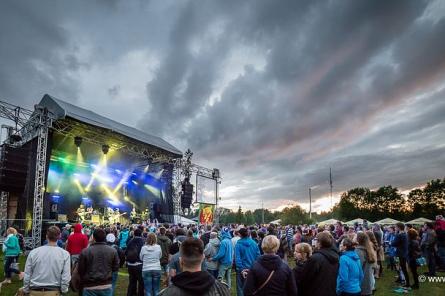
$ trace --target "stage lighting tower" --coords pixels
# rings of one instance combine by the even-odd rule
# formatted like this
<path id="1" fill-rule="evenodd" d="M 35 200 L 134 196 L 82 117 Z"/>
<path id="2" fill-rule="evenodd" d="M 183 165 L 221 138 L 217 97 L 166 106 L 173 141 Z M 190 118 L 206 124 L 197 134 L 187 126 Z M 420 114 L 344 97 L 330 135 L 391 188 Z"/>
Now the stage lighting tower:
<path id="1" fill-rule="evenodd" d="M 102 144 L 102 152 L 106 155 L 109 151 L 109 147 L 110 149 L 109 145 L 104 144 L 103 146 Z"/>
<path id="2" fill-rule="evenodd" d="M 79 136 L 77 136 L 74 138 L 74 142 L 77 148 L 80 148 L 81 144 L 82 144 L 83 138 Z"/>

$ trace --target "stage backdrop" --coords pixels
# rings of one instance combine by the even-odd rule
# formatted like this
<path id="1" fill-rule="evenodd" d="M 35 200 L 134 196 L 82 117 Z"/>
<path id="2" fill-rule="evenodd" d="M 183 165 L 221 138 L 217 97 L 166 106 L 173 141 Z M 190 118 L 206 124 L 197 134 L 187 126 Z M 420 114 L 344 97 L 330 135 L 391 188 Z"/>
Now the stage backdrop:
<path id="1" fill-rule="evenodd" d="M 199 209 L 199 216 L 200 224 L 209 224 L 213 223 L 215 206 L 216 205 L 204 204 L 201 203 Z"/>
<path id="2" fill-rule="evenodd" d="M 164 166 L 160 164 L 152 164 L 147 166 L 140 160 L 111 149 L 105 156 L 101 146 L 87 143 L 82 143 L 78 149 L 74 143 L 73 138 L 65 137 L 54 133 L 52 140 L 52 148 L 49 166 L 46 192 L 51 203 L 58 203 L 58 214 L 67 214 L 69 219 L 74 219 L 76 210 L 83 203 L 86 207 L 91 206 L 98 211 L 103 211 L 105 207 L 118 208 L 122 212 L 130 213 L 134 206 L 139 212 L 148 208 L 153 215 L 160 215 L 163 208 L 169 197 L 165 195 L 169 190 L 169 183 L 165 178 Z"/>

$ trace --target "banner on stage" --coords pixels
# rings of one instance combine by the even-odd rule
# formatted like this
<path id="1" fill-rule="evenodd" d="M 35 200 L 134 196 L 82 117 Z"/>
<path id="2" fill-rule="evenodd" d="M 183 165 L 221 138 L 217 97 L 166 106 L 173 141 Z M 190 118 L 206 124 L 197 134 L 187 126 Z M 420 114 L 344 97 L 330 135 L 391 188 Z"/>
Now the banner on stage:
<path id="1" fill-rule="evenodd" d="M 201 203 L 199 207 L 199 220 L 200 224 L 209 224 L 213 223 L 214 215 L 215 205 Z"/>

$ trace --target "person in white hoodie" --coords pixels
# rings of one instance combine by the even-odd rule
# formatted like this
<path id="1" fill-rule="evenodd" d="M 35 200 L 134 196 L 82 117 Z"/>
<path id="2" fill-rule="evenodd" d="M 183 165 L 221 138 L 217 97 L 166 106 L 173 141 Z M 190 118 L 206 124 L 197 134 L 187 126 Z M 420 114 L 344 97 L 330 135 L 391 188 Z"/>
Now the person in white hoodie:
<path id="1" fill-rule="evenodd" d="M 162 256 L 162 252 L 161 248 L 157 243 L 157 236 L 153 233 L 149 233 L 146 241 L 146 245 L 143 246 L 140 252 L 140 258 L 143 264 L 142 271 L 142 275 L 144 283 L 145 292 L 145 296 L 153 296 L 158 295 L 160 289 L 161 267 L 160 260 Z"/>
<path id="2" fill-rule="evenodd" d="M 220 241 L 217 236 L 218 234 L 215 232 L 211 232 L 209 242 L 206 246 L 204 250 L 204 254 L 208 261 L 207 264 L 207 270 L 216 280 L 218 276 L 218 270 L 219 266 L 218 261 L 211 261 L 211 257 L 212 258 L 218 253 L 220 244 Z"/>

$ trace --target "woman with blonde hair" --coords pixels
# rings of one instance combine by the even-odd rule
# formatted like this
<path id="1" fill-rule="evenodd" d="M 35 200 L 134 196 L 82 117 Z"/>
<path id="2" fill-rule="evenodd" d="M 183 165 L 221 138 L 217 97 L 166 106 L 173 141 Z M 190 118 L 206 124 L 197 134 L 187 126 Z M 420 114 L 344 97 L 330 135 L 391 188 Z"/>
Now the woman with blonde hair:
<path id="1" fill-rule="evenodd" d="M 17 231 L 14 227 L 9 227 L 6 232 L 7 236 L 3 244 L 4 261 L 4 265 L 5 279 L 3 283 L 7 284 L 11 283 L 11 277 L 13 273 L 18 274 L 21 281 L 23 279 L 24 273 L 21 273 L 18 268 L 18 257 L 21 252 L 19 241 L 16 235 Z"/>
<path id="2" fill-rule="evenodd" d="M 377 262 L 377 255 L 375 250 L 367 234 L 363 232 L 357 232 L 357 240 L 358 246 L 354 249 L 359 256 L 364 275 L 363 280 L 361 284 L 361 295 L 372 295 L 375 285 L 374 272 L 374 268 Z"/>
<path id="3" fill-rule="evenodd" d="M 293 271 L 297 287 L 298 293 L 298 295 L 303 295 L 308 294 L 304 289 L 304 282 L 302 281 L 303 275 L 303 271 L 306 264 L 312 255 L 312 246 L 306 243 L 299 243 L 295 245 L 295 247 L 294 256 L 296 260 L 296 265 Z"/>
<path id="4" fill-rule="evenodd" d="M 259 296 L 264 295 L 278 295 L 282 296 L 289 295 L 297 295 L 297 289 L 292 271 L 287 264 L 282 261 L 280 257 L 276 254 L 280 246 L 280 242 L 275 235 L 267 235 L 262 242 L 262 248 L 265 254 L 258 258 L 249 272 L 243 289 L 244 295 L 255 295 Z"/>
<path id="5" fill-rule="evenodd" d="M 140 255 L 140 259 L 143 263 L 142 271 L 142 275 L 144 283 L 145 292 L 145 296 L 153 296 L 158 295 L 160 289 L 161 267 L 160 260 L 162 256 L 162 251 L 160 245 L 157 244 L 157 238 L 154 233 L 150 232 L 147 237 L 146 244 L 141 248 Z"/>

